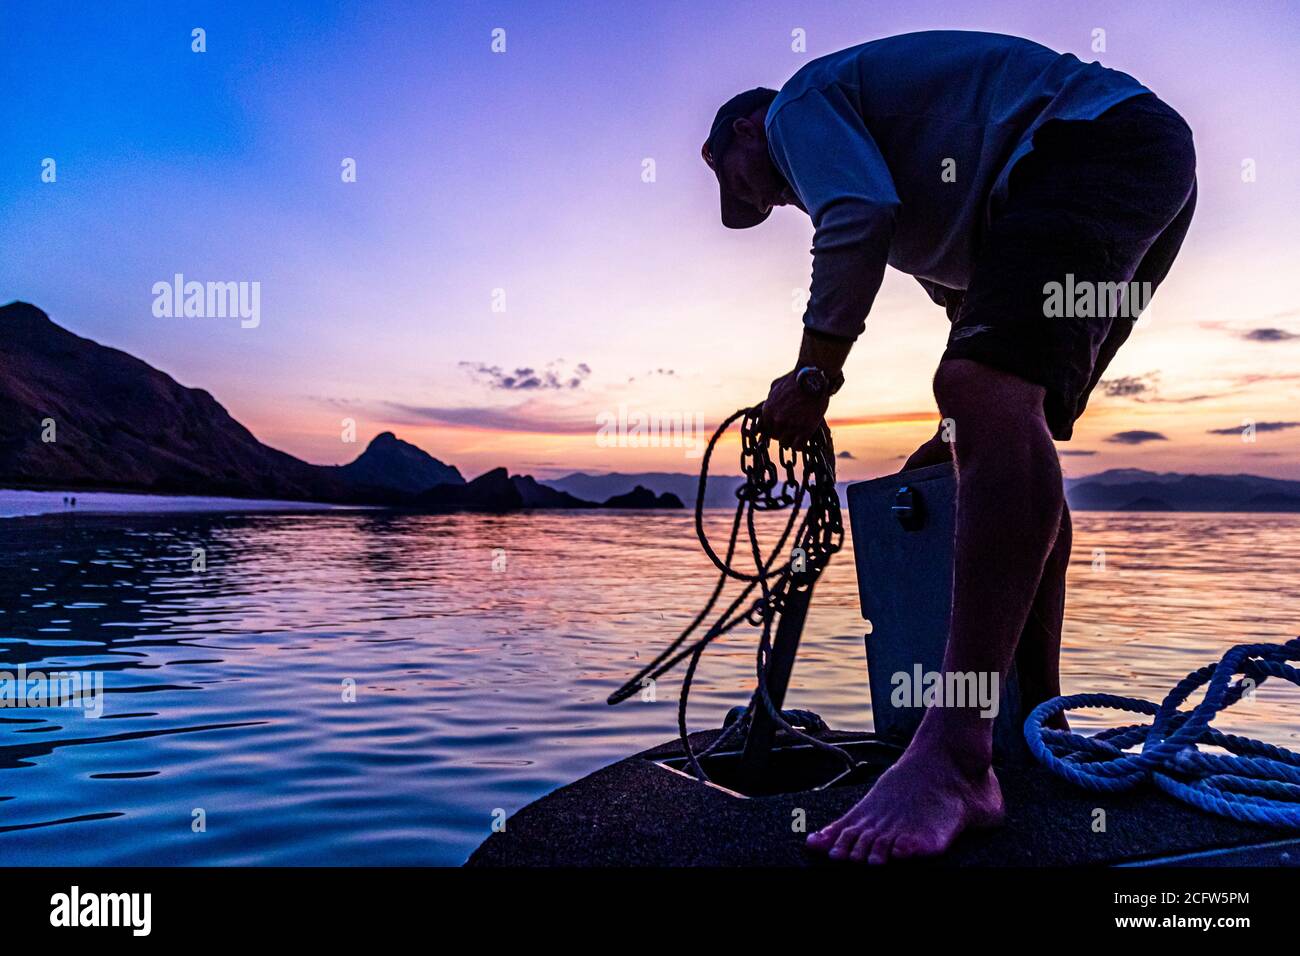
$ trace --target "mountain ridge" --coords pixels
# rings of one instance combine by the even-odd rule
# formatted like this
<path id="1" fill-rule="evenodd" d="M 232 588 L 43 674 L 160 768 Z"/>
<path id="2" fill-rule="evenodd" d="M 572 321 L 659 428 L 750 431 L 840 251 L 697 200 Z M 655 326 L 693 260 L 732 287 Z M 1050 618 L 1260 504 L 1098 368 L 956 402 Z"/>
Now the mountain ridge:
<path id="1" fill-rule="evenodd" d="M 370 496 L 371 489 L 353 488 L 318 467 L 263 444 L 206 390 L 187 387 L 129 353 L 93 342 L 54 323 L 45 312 L 28 303 L 16 302 L 0 307 L 0 480 L 27 485 L 95 486 L 123 490 L 343 502 Z"/>
<path id="2" fill-rule="evenodd" d="M 510 476 L 504 468 L 491 469 L 468 483 L 457 469 L 388 431 L 377 434 L 353 461 L 340 465 L 315 465 L 262 443 L 205 389 L 189 387 L 133 355 L 70 332 L 33 304 L 19 301 L 0 306 L 0 484 L 19 487 L 112 491 L 391 506 L 421 509 L 509 511 L 524 508 L 592 508 L 605 506 L 546 486 L 527 475 Z"/>
<path id="3" fill-rule="evenodd" d="M 355 484 L 390 488 L 396 491 L 415 494 L 441 484 L 461 485 L 466 481 L 455 466 L 444 463 L 413 444 L 400 439 L 391 431 L 384 431 L 375 436 L 361 454 L 351 462 L 343 465 L 320 467 L 333 468 L 346 480 Z"/>

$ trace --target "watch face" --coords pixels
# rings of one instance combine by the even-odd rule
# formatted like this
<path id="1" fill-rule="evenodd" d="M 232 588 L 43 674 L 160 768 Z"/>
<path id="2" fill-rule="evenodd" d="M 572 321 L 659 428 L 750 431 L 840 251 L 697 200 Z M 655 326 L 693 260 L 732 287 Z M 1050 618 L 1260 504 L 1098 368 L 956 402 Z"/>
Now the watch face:
<path id="1" fill-rule="evenodd" d="M 821 396 L 826 392 L 827 380 L 824 372 L 814 367 L 808 367 L 801 370 L 797 376 L 797 382 L 804 392 L 813 396 Z"/>

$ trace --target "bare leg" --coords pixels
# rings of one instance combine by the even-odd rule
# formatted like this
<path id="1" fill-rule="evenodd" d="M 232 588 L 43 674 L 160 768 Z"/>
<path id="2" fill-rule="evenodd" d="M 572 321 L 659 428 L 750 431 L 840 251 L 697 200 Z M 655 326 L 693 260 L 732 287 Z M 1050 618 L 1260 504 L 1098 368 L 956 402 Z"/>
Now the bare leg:
<path id="1" fill-rule="evenodd" d="M 1017 671 L 1023 707 L 1026 713 L 1038 704 L 1060 694 L 1059 663 L 1066 590 L 1066 577 L 1072 545 L 1072 526 L 1068 507 L 1063 506 L 1061 522 L 1052 550 L 1048 557 L 1033 604 L 1016 652 Z M 944 438 L 942 428 L 912 454 L 901 468 L 903 472 L 951 461 L 952 444 Z M 1069 730 L 1065 714 L 1057 714 L 1048 722 L 1055 729 Z"/>
<path id="2" fill-rule="evenodd" d="M 1043 388 L 967 359 L 942 362 L 934 382 L 941 413 L 955 422 L 954 451 L 958 480 L 952 620 L 944 671 L 1005 674 L 1013 658 L 1060 527 L 1064 498 L 1060 466 L 1042 410 Z M 944 853 L 964 828 L 998 824 L 1003 816 L 1002 796 L 992 768 L 992 722 L 973 707 L 930 707 L 904 755 L 856 806 L 834 823 L 809 837 L 809 846 L 838 858 L 871 863 Z"/>
<path id="3" fill-rule="evenodd" d="M 1015 655 L 1022 707 L 1026 713 L 1038 704 L 1060 694 L 1059 661 L 1066 592 L 1066 577 L 1072 545 L 1072 525 L 1068 507 L 1063 505 L 1061 520 L 1052 550 L 1049 555 Z M 942 428 L 913 453 L 901 468 L 903 472 L 951 461 L 952 442 L 945 440 Z M 1057 714 L 1048 722 L 1054 729 L 1069 730 L 1065 714 Z"/>
<path id="4" fill-rule="evenodd" d="M 1016 653 L 1016 662 L 1022 705 L 1026 713 L 1038 704 L 1060 694 L 1060 650 L 1066 594 L 1066 578 L 1072 543 L 1072 527 L 1068 506 L 1063 506 L 1060 527 L 1052 550 L 1048 557 L 1034 602 Z M 1068 730 L 1068 722 L 1062 713 L 1048 722 L 1055 729 Z"/>

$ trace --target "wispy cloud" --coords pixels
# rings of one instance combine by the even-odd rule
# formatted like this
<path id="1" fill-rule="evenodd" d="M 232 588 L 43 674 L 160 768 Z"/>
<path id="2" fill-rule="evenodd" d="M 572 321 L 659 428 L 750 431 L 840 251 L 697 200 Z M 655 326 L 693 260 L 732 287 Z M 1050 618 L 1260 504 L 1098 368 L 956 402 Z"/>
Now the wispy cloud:
<path id="1" fill-rule="evenodd" d="M 596 412 L 587 406 L 577 407 L 560 407 L 540 396 L 510 407 L 477 406 L 429 406 L 389 401 L 380 402 L 381 415 L 394 424 L 437 425 L 459 428 L 556 435 L 573 435 L 594 434 L 597 428 Z M 884 425 L 903 423 L 934 423 L 936 416 L 931 410 L 850 417 L 828 421 L 832 428 Z M 705 419 L 705 428 L 711 432 L 719 419 Z"/>
<path id="2" fill-rule="evenodd" d="M 1242 323 L 1219 320 L 1200 321 L 1200 327 L 1211 330 L 1220 331 L 1248 341 L 1264 343 L 1272 343 L 1300 339 L 1300 334 L 1274 325 L 1259 326 L 1244 328 Z M 1300 314 L 1300 310 L 1289 310 L 1262 317 L 1262 321 L 1270 321 L 1291 319 Z"/>
<path id="3" fill-rule="evenodd" d="M 1266 373 L 1248 373 L 1237 375 L 1233 380 L 1234 384 L 1242 388 L 1264 383 L 1279 382 L 1300 381 L 1300 372 L 1274 373 L 1268 372 Z"/>
<path id="4" fill-rule="evenodd" d="M 1272 327 L 1261 327 L 1244 332 L 1241 337 L 1253 342 L 1271 343 L 1300 339 L 1300 335 L 1283 329 Z"/>
<path id="5" fill-rule="evenodd" d="M 1140 395 L 1147 393 L 1155 387 L 1150 379 L 1154 378 L 1155 373 L 1149 373 L 1145 376 L 1128 376 L 1107 380 L 1103 380 L 1099 383 L 1103 390 L 1104 394 L 1110 397 L 1128 397 Z"/>
<path id="6" fill-rule="evenodd" d="M 648 378 L 661 377 L 677 377 L 676 370 L 669 368 L 657 368 L 646 371 L 643 376 Z M 637 381 L 637 376 L 629 376 L 626 382 L 631 383 Z"/>
<path id="7" fill-rule="evenodd" d="M 1255 432 L 1274 432 L 1300 427 L 1300 421 L 1265 421 L 1252 424 Z M 1222 435 L 1240 435 L 1247 426 L 1243 425 L 1232 427 L 1207 430 L 1207 434 Z"/>
<path id="8" fill-rule="evenodd" d="M 506 408 L 471 406 L 450 407 L 444 406 L 422 406 L 393 402 L 383 402 L 383 406 L 396 416 L 395 423 L 415 425 L 427 425 L 434 424 L 459 428 L 541 434 L 568 435 L 594 434 L 597 427 L 594 416 L 543 407 L 528 403 Z"/>
<path id="9" fill-rule="evenodd" d="M 586 363 L 579 363 L 571 370 L 566 370 L 560 362 L 549 363 L 545 368 L 519 367 L 512 370 L 504 370 L 499 366 L 476 362 L 461 361 L 459 366 L 480 382 L 495 390 L 516 391 L 551 390 L 569 390 L 579 388 L 592 371 Z"/>
<path id="10" fill-rule="evenodd" d="M 1168 441 L 1168 437 L 1159 432 L 1144 430 L 1129 430 L 1116 433 L 1104 439 L 1109 442 L 1132 445 L 1136 445 L 1154 441 Z"/>
<path id="11" fill-rule="evenodd" d="M 1058 454 L 1062 456 L 1093 456 L 1097 454 L 1097 450 L 1075 449 L 1058 449 Z"/>
<path id="12" fill-rule="evenodd" d="M 1129 398 L 1141 403 L 1165 403 L 1182 404 L 1202 401 L 1217 397 L 1217 395 L 1208 393 L 1200 393 L 1187 396 L 1167 397 L 1160 394 L 1160 373 L 1154 371 L 1138 376 L 1127 376 L 1103 380 L 1098 384 L 1105 396 L 1119 398 Z"/>

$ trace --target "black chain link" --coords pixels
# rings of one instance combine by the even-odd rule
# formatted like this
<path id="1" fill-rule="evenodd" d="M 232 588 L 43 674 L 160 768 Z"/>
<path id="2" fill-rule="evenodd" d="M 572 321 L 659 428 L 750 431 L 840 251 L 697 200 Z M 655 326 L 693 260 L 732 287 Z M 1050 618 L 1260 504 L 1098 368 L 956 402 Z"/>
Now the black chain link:
<path id="1" fill-rule="evenodd" d="M 772 705 L 766 691 L 766 673 L 773 626 L 784 609 L 790 592 L 812 587 L 834 554 L 842 548 L 844 530 L 835 480 L 835 455 L 829 428 L 823 423 L 813 437 L 794 448 L 777 443 L 776 460 L 771 455 L 772 442 L 762 429 L 762 404 L 733 413 L 713 434 L 703 457 L 695 507 L 696 532 L 702 548 L 720 573 L 708 603 L 678 637 L 606 700 L 610 705 L 622 702 L 689 656 L 680 694 L 678 713 L 679 733 L 690 764 L 698 777 L 707 779 L 697 761 L 748 727 L 756 706 L 763 706 L 780 727 L 852 762 L 842 750 L 812 738 L 790 726 Z M 761 629 L 756 668 L 757 687 L 742 718 L 734 721 L 702 754 L 693 754 L 687 737 L 686 708 L 692 679 L 704 649 L 713 641 L 743 623 Z M 703 519 L 710 461 L 720 439 L 738 419 L 740 423 L 740 465 L 745 481 L 736 491 L 737 503 L 725 557 L 718 557 L 705 531 Z M 777 542 L 765 558 L 756 533 L 755 514 L 790 509 L 790 515 Z M 713 611 L 729 579 L 745 582 L 745 587 L 700 637 L 687 643 Z M 743 520 L 748 534 L 753 571 L 741 571 L 733 563 Z M 757 587 L 762 594 L 743 610 L 739 610 Z M 793 555 L 802 553 L 801 569 L 795 571 Z"/>

